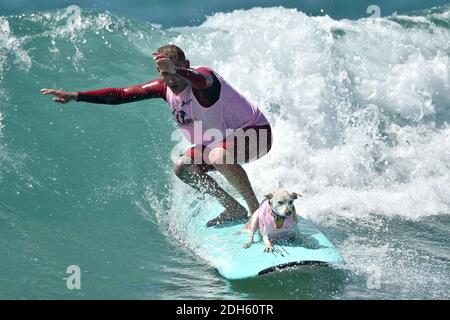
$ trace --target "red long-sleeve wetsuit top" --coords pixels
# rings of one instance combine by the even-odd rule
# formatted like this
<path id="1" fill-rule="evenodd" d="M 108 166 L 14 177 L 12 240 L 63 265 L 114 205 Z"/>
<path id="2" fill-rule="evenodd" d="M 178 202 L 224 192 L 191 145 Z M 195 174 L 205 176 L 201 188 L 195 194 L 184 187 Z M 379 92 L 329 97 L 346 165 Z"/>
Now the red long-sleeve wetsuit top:
<path id="1" fill-rule="evenodd" d="M 182 132 L 191 143 L 207 146 L 216 141 L 221 141 L 230 135 L 229 130 L 248 129 L 267 130 L 268 150 L 271 144 L 270 126 L 267 120 L 258 107 L 246 99 L 219 75 L 209 68 L 205 67 L 199 67 L 195 69 L 178 68 L 175 73 L 187 82 L 188 86 L 176 95 L 166 84 L 163 79 L 155 79 L 146 83 L 123 88 L 109 88 L 84 92 L 78 92 L 78 101 L 106 104 L 119 104 L 153 98 L 162 98 L 171 106 L 173 118 Z M 227 149 L 236 144 L 232 141 L 227 141 L 223 147 Z M 214 129 L 214 134 L 206 134 Z M 201 124 L 196 129 L 195 124 Z"/>
<path id="2" fill-rule="evenodd" d="M 166 94 L 167 86 L 162 78 L 158 78 L 145 83 L 123 88 L 107 88 L 98 90 L 94 90 L 82 92 L 78 92 L 78 96 L 77 101 L 80 101 L 103 104 L 119 104 L 154 98 L 161 98 L 166 100 Z M 220 95 L 221 84 L 212 70 L 206 67 L 200 67 L 196 69 L 191 69 L 177 68 L 176 74 L 188 81 L 192 88 L 194 94 L 199 103 L 206 108 L 210 107 L 219 99 Z"/>

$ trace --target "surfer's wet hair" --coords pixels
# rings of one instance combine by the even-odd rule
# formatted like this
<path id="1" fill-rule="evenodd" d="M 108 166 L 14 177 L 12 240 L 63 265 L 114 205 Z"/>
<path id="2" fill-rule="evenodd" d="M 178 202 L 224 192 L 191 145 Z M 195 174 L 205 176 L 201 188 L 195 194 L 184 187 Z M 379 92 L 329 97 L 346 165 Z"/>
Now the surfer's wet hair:
<path id="1" fill-rule="evenodd" d="M 175 45 L 169 44 L 170 45 L 165 45 L 157 49 L 157 52 L 160 53 L 165 54 L 168 58 L 174 62 L 179 62 L 183 63 L 186 59 L 185 55 L 182 49 Z"/>

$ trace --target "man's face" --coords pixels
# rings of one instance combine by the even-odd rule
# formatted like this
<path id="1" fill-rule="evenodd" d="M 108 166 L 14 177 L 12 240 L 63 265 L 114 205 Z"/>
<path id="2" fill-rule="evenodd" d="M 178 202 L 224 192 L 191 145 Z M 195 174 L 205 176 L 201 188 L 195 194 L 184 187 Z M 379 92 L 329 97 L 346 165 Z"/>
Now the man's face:
<path id="1" fill-rule="evenodd" d="M 180 93 L 184 90 L 188 83 L 176 74 L 172 75 L 168 74 L 170 75 L 165 75 L 164 74 L 163 79 L 167 86 L 176 94 Z"/>
<path id="2" fill-rule="evenodd" d="M 166 74 L 162 75 L 164 81 L 169 88 L 176 94 L 180 93 L 185 89 L 188 84 L 188 82 L 187 82 L 177 75 L 175 74 Z M 173 62 L 175 67 L 180 68 L 189 68 L 189 61 L 187 60 L 183 62 Z"/>

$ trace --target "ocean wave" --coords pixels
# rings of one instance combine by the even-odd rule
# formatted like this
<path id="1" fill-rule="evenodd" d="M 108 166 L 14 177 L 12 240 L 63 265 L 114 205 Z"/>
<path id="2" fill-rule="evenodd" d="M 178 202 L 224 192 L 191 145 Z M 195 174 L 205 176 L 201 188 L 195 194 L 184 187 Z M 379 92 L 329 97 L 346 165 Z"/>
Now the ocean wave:
<path id="1" fill-rule="evenodd" d="M 259 161 L 248 165 L 249 172 L 258 194 L 282 186 L 305 193 L 302 210 L 307 214 L 312 212 L 313 204 L 337 194 L 344 199 L 354 199 L 345 205 L 358 215 L 378 211 L 412 217 L 449 212 L 449 205 L 444 195 L 449 191 L 443 186 L 436 188 L 437 172 L 443 183 L 450 179 L 449 156 L 446 151 L 450 145 L 447 123 L 449 119 L 450 37 L 448 27 L 435 21 L 446 21 L 449 11 L 446 7 L 424 12 L 422 16 L 399 16 L 373 19 L 347 20 L 334 20 L 328 16 L 312 17 L 296 10 L 279 7 L 242 10 L 210 16 L 203 25 L 163 30 L 157 26 L 120 17 L 101 11 L 84 11 L 68 24 L 71 12 L 64 10 L 0 18 L 0 73 L 3 78 L 2 90 L 13 96 L 18 93 L 7 76 L 42 77 L 58 71 L 66 79 L 77 78 L 76 83 L 86 82 L 86 86 L 112 86 L 111 82 L 126 85 L 155 76 L 155 72 L 141 72 L 144 61 L 150 64 L 149 54 L 161 44 L 172 42 L 180 45 L 194 64 L 210 65 L 226 78 L 246 96 L 261 106 L 273 125 L 275 142 L 271 153 Z M 329 208 L 333 214 L 342 213 L 341 206 L 330 200 Z M 419 211 L 410 209 L 424 203 L 426 197 L 433 205 Z M 384 203 L 386 208 L 367 204 L 370 193 L 377 203 Z M 421 195 L 415 200 L 405 202 L 412 194 Z M 2 131 L 9 130 L 7 121 Z M 401 21 L 410 21 L 406 27 Z"/>
<path id="2" fill-rule="evenodd" d="M 450 52 L 450 29 L 435 23 L 436 18 L 446 19 L 448 11 L 419 16 L 335 21 L 328 17 L 311 17 L 294 9 L 274 8 L 267 9 L 255 8 L 211 15 L 200 27 L 175 28 L 181 34 L 174 39 L 175 43 L 186 49 L 191 59 L 213 67 L 252 100 L 257 102 L 269 117 L 274 131 L 274 146 L 269 155 L 247 167 L 258 194 L 281 187 L 302 192 L 307 196 L 298 203 L 302 212 L 312 218 L 322 211 L 330 215 L 341 215 L 357 217 L 375 213 L 413 218 L 450 212 L 447 186 L 450 179 L 449 154 L 450 141 L 448 128 L 450 99 L 449 89 L 450 64 L 448 56 Z M 394 19 L 408 19 L 416 25 L 403 26 Z M 423 21 L 427 21 L 427 28 L 422 26 Z"/>

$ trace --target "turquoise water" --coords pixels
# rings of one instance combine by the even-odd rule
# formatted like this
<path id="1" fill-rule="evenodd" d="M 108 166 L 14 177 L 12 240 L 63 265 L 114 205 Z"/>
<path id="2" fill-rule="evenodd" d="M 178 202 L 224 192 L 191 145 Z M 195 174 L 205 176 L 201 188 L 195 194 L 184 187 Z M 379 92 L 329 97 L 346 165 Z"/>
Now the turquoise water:
<path id="1" fill-rule="evenodd" d="M 166 27 L 97 9 L 82 9 L 81 17 L 68 24 L 69 14 L 64 9 L 0 16 L 0 299 L 94 299 L 109 298 L 132 299 L 362 299 L 449 298 L 450 166 L 450 94 L 450 7 L 442 6 L 405 15 L 368 19 L 351 20 L 309 16 L 294 8 L 255 8 L 211 15 L 203 23 Z M 337 247 L 347 264 L 340 270 L 312 269 L 288 273 L 278 273 L 252 281 L 230 282 L 220 277 L 198 254 L 177 215 L 200 197 L 173 177 L 170 154 L 177 142 L 170 139 L 175 128 L 167 105 L 158 99 L 117 106 L 104 106 L 79 103 L 56 105 L 38 91 L 44 87 L 80 90 L 144 83 L 157 75 L 148 53 L 165 43 L 175 43 L 184 48 L 193 65 L 210 65 L 261 107 L 274 127 L 274 145 L 270 155 L 245 166 L 258 195 L 282 187 L 305 195 L 296 202 L 298 211 L 317 225 Z M 81 270 L 81 290 L 66 289 L 67 266 L 78 265 Z M 376 273 L 380 287 L 371 289 L 368 281 Z M 215 175 L 230 192 L 223 179 Z"/>
<path id="2" fill-rule="evenodd" d="M 229 0 L 225 1 L 209 0 L 142 0 L 120 1 L 94 0 L 44 0 L 38 1 L 22 0 L 12 1 L 0 0 L 1 14 L 6 15 L 39 12 L 63 8 L 72 5 L 77 5 L 83 8 L 107 10 L 115 14 L 124 15 L 168 27 L 192 25 L 197 25 L 205 21 L 206 17 L 215 13 L 228 12 L 238 9 L 250 9 L 256 7 L 274 7 L 295 8 L 309 15 L 328 15 L 336 19 L 356 19 L 369 16 L 366 9 L 373 4 L 380 7 L 380 15 L 385 16 L 391 15 L 395 12 L 400 13 L 408 13 L 415 10 L 421 10 L 447 4 L 448 0 L 394 0 L 310 0 Z"/>

